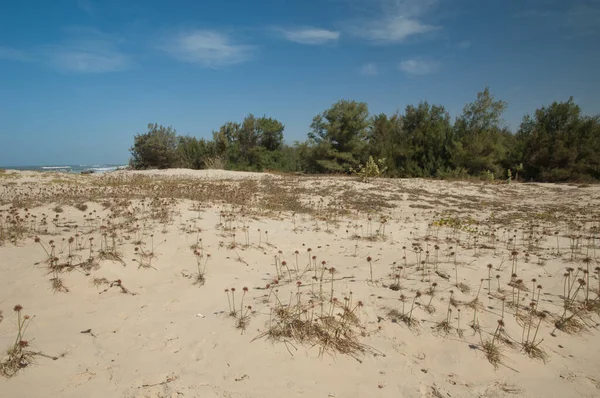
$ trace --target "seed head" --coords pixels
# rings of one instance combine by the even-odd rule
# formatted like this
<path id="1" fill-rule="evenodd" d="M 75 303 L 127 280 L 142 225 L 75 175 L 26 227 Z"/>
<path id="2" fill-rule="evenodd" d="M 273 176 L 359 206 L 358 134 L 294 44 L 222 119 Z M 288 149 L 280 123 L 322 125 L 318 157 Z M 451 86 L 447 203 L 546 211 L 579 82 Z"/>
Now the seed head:
<path id="1" fill-rule="evenodd" d="M 14 309 L 15 312 L 20 312 L 23 308 L 20 304 L 16 304 L 18 305 L 15 305 L 13 309 Z"/>

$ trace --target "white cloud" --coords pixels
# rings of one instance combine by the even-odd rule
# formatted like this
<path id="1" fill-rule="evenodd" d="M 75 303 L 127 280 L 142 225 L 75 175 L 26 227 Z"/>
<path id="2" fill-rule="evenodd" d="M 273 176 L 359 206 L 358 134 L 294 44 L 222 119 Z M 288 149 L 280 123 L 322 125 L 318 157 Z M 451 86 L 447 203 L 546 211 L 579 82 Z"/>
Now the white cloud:
<path id="1" fill-rule="evenodd" d="M 2 59 L 12 61 L 20 61 L 24 62 L 28 60 L 29 60 L 29 58 L 23 51 L 12 48 L 13 47 L 0 46 L 0 59 Z"/>
<path id="2" fill-rule="evenodd" d="M 60 44 L 48 47 L 44 52 L 45 57 L 57 68 L 66 72 L 87 73 L 102 73 L 123 71 L 133 66 L 133 58 L 129 55 L 121 51 L 118 47 L 120 40 L 115 37 L 93 29 L 81 28 L 72 28 L 67 30 L 70 38 Z"/>
<path id="3" fill-rule="evenodd" d="M 309 27 L 293 29 L 277 29 L 287 40 L 301 44 L 316 45 L 326 44 L 335 42 L 340 38 L 340 33 L 336 31 L 332 31 L 324 29 Z"/>
<path id="4" fill-rule="evenodd" d="M 413 58 L 415 59 L 410 59 L 400 62 L 398 68 L 405 73 L 409 75 L 424 75 L 433 73 L 439 70 L 440 66 L 438 62 L 431 60 L 427 60 L 419 58 Z"/>
<path id="5" fill-rule="evenodd" d="M 514 19 L 543 21 L 547 27 L 558 28 L 568 33 L 568 37 L 576 37 L 600 33 L 600 0 L 581 0 L 579 1 L 563 2 L 559 1 L 551 2 L 537 2 L 537 8 L 526 9 L 513 15 Z"/>
<path id="6" fill-rule="evenodd" d="M 362 76 L 374 76 L 378 75 L 378 68 L 376 64 L 374 63 L 368 63 L 364 65 L 363 65 L 360 72 Z"/>
<path id="7" fill-rule="evenodd" d="M 83 11 L 90 16 L 94 16 L 94 6 L 92 1 L 90 0 L 77 0 L 77 6 Z"/>
<path id="8" fill-rule="evenodd" d="M 237 44 L 233 43 L 227 35 L 213 31 L 201 30 L 197 30 L 178 35 L 166 41 L 161 48 L 175 58 L 185 62 L 194 63 L 206 67 L 214 67 L 237 64 L 247 61 L 252 57 L 255 49 L 253 46 Z"/>
<path id="9" fill-rule="evenodd" d="M 131 59 L 126 55 L 116 52 L 99 52 L 93 49 L 87 50 L 67 50 L 57 50 L 51 54 L 51 60 L 54 65 L 60 69 L 67 71 L 82 73 L 101 73 L 122 71 L 128 69 L 131 65 Z"/>
<path id="10" fill-rule="evenodd" d="M 577 4 L 571 9 L 570 9 L 564 22 L 567 27 L 572 29 L 581 34 L 596 34 L 600 29 L 600 0 L 593 0 L 582 4 Z"/>
<path id="11" fill-rule="evenodd" d="M 459 41 L 458 46 L 459 48 L 464 50 L 468 49 L 472 46 L 472 42 L 468 40 L 464 40 L 460 42 Z"/>
<path id="12" fill-rule="evenodd" d="M 417 20 L 406 18 L 402 16 L 393 16 L 380 21 L 375 21 L 361 27 L 355 31 L 358 35 L 367 39 L 380 42 L 403 42 L 409 37 L 430 32 L 439 29 L 439 27 L 424 24 Z"/>
<path id="13" fill-rule="evenodd" d="M 383 43 L 401 43 L 412 37 L 429 33 L 441 29 L 441 27 L 424 22 L 423 18 L 426 14 L 430 13 L 439 0 L 384 0 L 375 4 L 382 4 L 382 8 L 375 13 L 376 17 L 364 20 L 359 20 L 347 25 L 349 31 L 355 35 L 373 41 Z"/>

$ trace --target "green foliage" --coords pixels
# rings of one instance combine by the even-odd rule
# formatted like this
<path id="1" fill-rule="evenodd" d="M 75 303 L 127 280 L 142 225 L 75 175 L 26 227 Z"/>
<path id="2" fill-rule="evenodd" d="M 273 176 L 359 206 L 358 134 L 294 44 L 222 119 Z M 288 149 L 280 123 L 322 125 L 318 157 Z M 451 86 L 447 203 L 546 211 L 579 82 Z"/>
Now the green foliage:
<path id="1" fill-rule="evenodd" d="M 376 162 L 371 155 L 365 165 L 359 165 L 357 170 L 350 170 L 362 181 L 367 182 L 371 179 L 380 177 L 384 173 L 387 168 L 383 166 L 385 163 L 385 159 L 378 159 Z"/>
<path id="2" fill-rule="evenodd" d="M 461 116 L 457 119 L 454 127 L 455 137 L 452 150 L 451 161 L 455 167 L 463 167 L 472 175 L 479 175 L 487 171 L 500 175 L 503 169 L 503 161 L 506 157 L 511 139 L 511 133 L 501 127 L 501 116 L 506 108 L 506 103 L 502 101 L 496 101 L 487 87 L 483 92 L 478 93 L 476 101 L 466 105 Z"/>
<path id="3" fill-rule="evenodd" d="M 178 139 L 178 146 L 177 146 L 179 157 L 179 165 L 184 168 L 199 169 L 204 168 L 206 159 L 215 155 L 215 142 L 188 136 L 180 136 Z"/>
<path id="4" fill-rule="evenodd" d="M 517 135 L 522 147 L 523 168 L 527 178 L 548 181 L 558 182 L 572 180 L 583 180 L 600 179 L 600 117 L 582 117 L 580 108 L 570 98 L 567 102 L 555 103 L 537 110 L 533 119 L 528 115 L 524 118 Z"/>
<path id="5" fill-rule="evenodd" d="M 314 117 L 308 136 L 315 146 L 312 163 L 318 172 L 347 172 L 351 169 L 357 167 L 367 145 L 366 138 L 369 125 L 369 114 L 367 104 L 354 101 L 341 100 L 331 106 L 328 110 Z"/>
<path id="6" fill-rule="evenodd" d="M 155 124 L 148 125 L 148 132 L 134 136 L 131 164 L 136 169 L 173 167 L 202 168 L 226 168 L 235 170 L 319 173 L 356 173 L 360 178 L 368 179 L 383 175 L 394 177 L 421 177 L 455 179 L 474 177 L 489 181 L 498 180 L 510 182 L 524 180 L 547 181 L 600 180 L 600 116 L 583 116 L 580 109 L 571 99 L 538 109 L 533 116 L 525 116 L 517 133 L 513 135 L 501 122 L 506 103 L 496 99 L 486 87 L 472 103 L 467 104 L 453 125 L 448 113 L 443 106 L 424 102 L 406 107 L 404 113 L 369 115 L 367 104 L 348 100 L 341 100 L 313 118 L 307 140 L 288 145 L 283 142 L 284 125 L 276 119 L 264 116 L 258 119 L 250 113 L 241 123 L 227 122 L 212 134 L 212 141 L 189 136 L 176 136 L 176 130 Z"/>
<path id="7" fill-rule="evenodd" d="M 449 155 L 448 150 L 452 142 L 453 132 L 449 115 L 442 106 L 431 106 L 426 102 L 422 102 L 417 106 L 407 105 L 404 115 L 394 115 L 388 119 L 386 115 L 378 115 L 372 119 L 372 126 L 369 133 L 369 140 L 372 154 L 377 157 L 386 159 L 390 175 L 406 177 L 430 177 L 435 176 L 442 171 L 449 168 Z"/>
<path id="8" fill-rule="evenodd" d="M 137 134 L 134 138 L 134 145 L 130 149 L 132 156 L 130 160 L 131 166 L 135 169 L 160 168 L 168 168 L 176 166 L 178 160 L 176 131 L 170 127 L 166 128 L 155 123 L 148 125 L 148 132 L 143 134 Z"/>

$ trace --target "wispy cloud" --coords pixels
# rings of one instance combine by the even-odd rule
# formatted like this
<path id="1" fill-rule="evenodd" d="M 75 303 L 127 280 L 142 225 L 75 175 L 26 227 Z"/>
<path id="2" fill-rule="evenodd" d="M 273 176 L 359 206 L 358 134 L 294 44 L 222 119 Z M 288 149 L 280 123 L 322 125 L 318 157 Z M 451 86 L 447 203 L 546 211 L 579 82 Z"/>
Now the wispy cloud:
<path id="1" fill-rule="evenodd" d="M 404 42 L 407 38 L 421 34 L 431 32 L 438 29 L 438 27 L 424 24 L 419 21 L 401 16 L 396 16 L 392 17 L 388 17 L 381 21 L 375 21 L 361 27 L 355 31 L 358 35 L 370 40 L 381 42 Z"/>
<path id="2" fill-rule="evenodd" d="M 439 30 L 442 27 L 424 22 L 423 18 L 430 13 L 439 0 L 384 0 L 380 3 L 375 1 L 375 4 L 382 4 L 381 9 L 376 13 L 377 17 L 364 20 L 355 21 L 347 24 L 349 32 L 357 36 L 373 41 L 381 43 L 402 43 L 410 38 Z"/>
<path id="3" fill-rule="evenodd" d="M 398 67 L 401 71 L 409 75 L 425 75 L 433 73 L 438 71 L 441 65 L 436 61 L 432 60 L 428 60 L 421 58 L 414 58 L 401 61 Z"/>
<path id="4" fill-rule="evenodd" d="M 375 63 L 367 63 L 362 66 L 362 67 L 360 71 L 360 74 L 364 76 L 374 76 L 378 75 L 379 72 L 378 67 Z"/>
<path id="5" fill-rule="evenodd" d="M 574 6 L 570 9 L 565 19 L 565 24 L 569 27 L 583 34 L 594 34 L 600 32 L 600 0 L 588 0 Z"/>
<path id="6" fill-rule="evenodd" d="M 77 6 L 87 14 L 90 16 L 94 16 L 94 5 L 92 1 L 93 0 L 76 0 L 77 4 Z"/>
<path id="7" fill-rule="evenodd" d="M 60 70 L 67 72 L 86 73 L 102 73 L 123 71 L 130 68 L 133 64 L 133 58 L 119 49 L 120 39 L 93 29 L 83 28 L 68 28 L 69 38 L 63 42 L 59 44 L 47 47 L 43 52 L 50 63 Z"/>
<path id="8" fill-rule="evenodd" d="M 30 58 L 26 53 L 20 50 L 10 47 L 0 46 L 0 60 L 19 61 L 24 62 L 29 60 Z"/>
<path id="9" fill-rule="evenodd" d="M 544 18 L 548 17 L 552 15 L 552 13 L 550 10 L 542 9 L 527 9 L 514 13 L 513 18 L 519 19 L 540 18 Z"/>
<path id="10" fill-rule="evenodd" d="M 461 50 L 466 50 L 472 47 L 472 42 L 468 40 L 463 40 L 458 43 L 458 48 L 463 49 Z"/>
<path id="11" fill-rule="evenodd" d="M 247 61 L 252 58 L 255 51 L 255 47 L 249 45 L 237 44 L 227 35 L 219 32 L 204 30 L 197 30 L 176 35 L 162 42 L 161 49 L 177 59 L 186 62 L 197 64 L 201 66 L 215 68 L 220 66 L 238 64 Z"/>
<path id="12" fill-rule="evenodd" d="M 539 0 L 533 3 L 536 7 L 525 9 L 513 15 L 513 18 L 522 20 L 535 21 L 542 21 L 549 27 L 553 29 L 559 29 L 568 32 L 569 37 L 576 37 L 584 35 L 596 34 L 600 32 L 600 0 L 581 0 L 569 2 L 547 0 L 543 2 Z"/>
<path id="13" fill-rule="evenodd" d="M 286 39 L 293 42 L 310 45 L 319 45 L 332 43 L 338 41 L 341 32 L 311 27 L 305 27 L 303 28 L 287 29 L 281 28 L 275 29 Z"/>

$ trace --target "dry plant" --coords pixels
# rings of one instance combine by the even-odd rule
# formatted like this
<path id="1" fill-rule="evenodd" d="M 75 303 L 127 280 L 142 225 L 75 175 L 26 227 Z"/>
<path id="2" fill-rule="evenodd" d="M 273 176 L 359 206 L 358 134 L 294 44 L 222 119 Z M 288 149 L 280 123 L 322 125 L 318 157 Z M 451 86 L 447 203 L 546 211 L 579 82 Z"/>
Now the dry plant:
<path id="1" fill-rule="evenodd" d="M 202 262 L 204 255 L 199 249 L 194 250 L 194 254 L 196 258 L 197 268 L 197 273 L 194 277 L 194 284 L 200 286 L 204 285 L 205 281 L 206 267 L 210 257 L 210 253 L 206 255 L 206 259 Z"/>
<path id="2" fill-rule="evenodd" d="M 295 298 L 286 303 L 282 303 L 275 291 L 275 306 L 271 308 L 267 330 L 254 339 L 267 338 L 277 342 L 284 342 L 286 345 L 296 343 L 312 346 L 318 346 L 320 357 L 325 353 L 340 353 L 349 355 L 361 362 L 357 355 L 371 348 L 359 342 L 359 338 L 365 334 L 365 330 L 360 321 L 358 310 L 364 305 L 359 301 L 352 306 L 349 299 L 342 303 L 335 297 L 325 302 L 321 299 L 318 303 L 311 299 L 306 302 L 302 300 L 300 291 L 300 283 Z"/>
<path id="3" fill-rule="evenodd" d="M 493 335 L 491 340 L 489 339 L 485 340 L 481 339 L 481 331 L 480 334 L 481 344 L 482 350 L 490 363 L 497 369 L 501 361 L 501 352 L 499 346 L 495 343 L 498 338 L 500 330 L 504 327 L 504 322 L 501 318 L 497 321 L 498 325 Z"/>
<path id="4" fill-rule="evenodd" d="M 411 303 L 410 309 L 407 313 L 405 310 L 405 304 L 408 298 L 402 293 L 399 298 L 402 303 L 402 310 L 401 312 L 395 309 L 389 310 L 388 315 L 393 319 L 398 319 L 405 323 L 409 328 L 414 330 L 418 329 L 419 323 L 417 319 L 413 317 L 413 313 L 415 306 L 417 304 L 417 299 L 421 297 L 421 292 L 417 291 Z"/>
<path id="5" fill-rule="evenodd" d="M 106 293 L 110 288 L 116 287 L 120 289 L 121 293 L 126 294 L 133 295 L 137 295 L 137 293 L 132 292 L 124 286 L 121 279 L 113 280 L 115 281 L 110 281 L 105 278 L 94 278 L 93 282 L 94 286 L 98 286 L 107 285 L 105 289 L 99 292 L 99 294 Z"/>
<path id="6" fill-rule="evenodd" d="M 32 319 L 29 315 L 22 315 L 23 306 L 19 305 L 15 305 L 14 310 L 17 314 L 17 335 L 15 341 L 7 350 L 5 355 L 0 360 L 0 374 L 5 377 L 9 378 L 17 374 L 19 370 L 23 369 L 33 363 L 36 356 L 43 356 L 55 360 L 59 357 L 52 357 L 40 352 L 34 352 L 29 349 L 29 341 L 25 339 L 25 333 Z"/>

